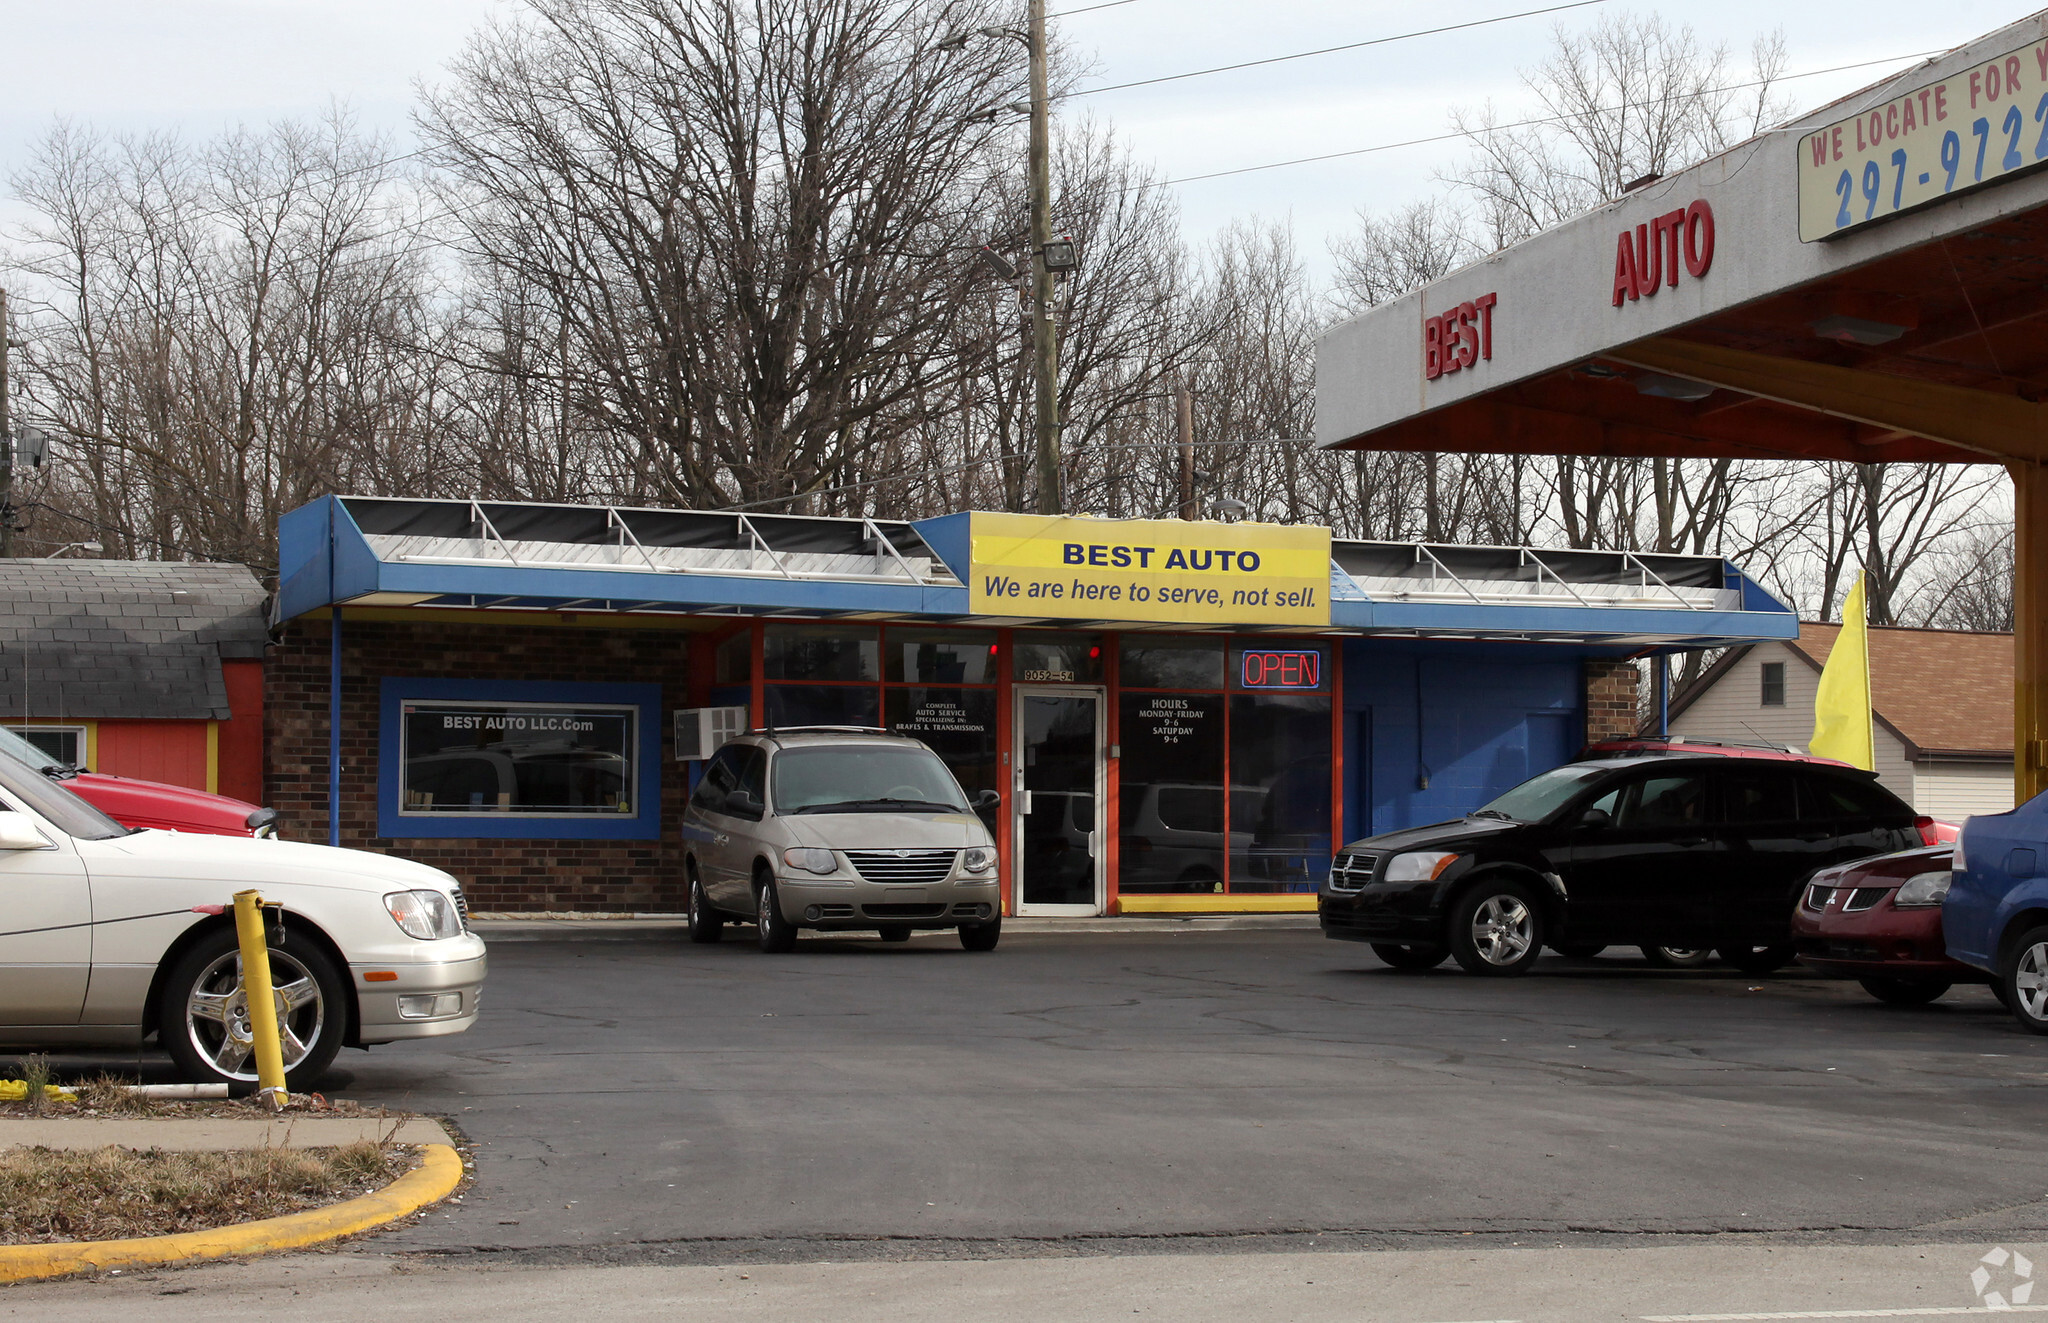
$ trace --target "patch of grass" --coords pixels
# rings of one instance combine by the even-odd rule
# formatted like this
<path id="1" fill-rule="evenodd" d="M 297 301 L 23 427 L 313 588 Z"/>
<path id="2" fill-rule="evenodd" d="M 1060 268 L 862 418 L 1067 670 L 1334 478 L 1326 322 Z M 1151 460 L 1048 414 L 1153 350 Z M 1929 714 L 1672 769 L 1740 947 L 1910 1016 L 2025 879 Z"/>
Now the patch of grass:
<path id="1" fill-rule="evenodd" d="M 319 1149 L 265 1148 L 218 1152 L 174 1152 L 107 1147 L 95 1150 L 54 1150 L 40 1147 L 0 1149 L 0 1245 L 100 1240 L 203 1230 L 320 1207 L 384 1186 L 412 1167 L 417 1155 L 411 1147 L 363 1141 L 342 1147 Z"/>

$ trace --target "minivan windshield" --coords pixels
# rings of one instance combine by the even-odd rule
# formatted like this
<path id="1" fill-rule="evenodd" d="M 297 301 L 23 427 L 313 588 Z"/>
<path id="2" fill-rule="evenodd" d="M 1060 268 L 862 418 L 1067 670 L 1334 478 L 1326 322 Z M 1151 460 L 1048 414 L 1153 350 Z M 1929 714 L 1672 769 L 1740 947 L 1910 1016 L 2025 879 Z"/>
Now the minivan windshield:
<path id="1" fill-rule="evenodd" d="M 93 840 L 109 839 L 130 834 L 128 829 L 71 791 L 50 781 L 43 773 L 11 755 L 0 753 L 0 787 L 11 798 L 44 818 L 60 830 L 75 838 Z"/>
<path id="2" fill-rule="evenodd" d="M 922 748 L 867 744 L 782 749 L 772 763 L 772 793 L 775 810 L 780 814 L 864 812 L 929 812 L 964 813 L 970 811 L 956 779 L 936 755 Z"/>
<path id="3" fill-rule="evenodd" d="M 1539 774 L 1500 796 L 1484 807 L 1473 812 L 1470 816 L 1498 818 L 1521 822 L 1531 822 L 1545 818 L 1559 809 L 1578 792 L 1604 772 L 1604 768 L 1567 765 Z"/>

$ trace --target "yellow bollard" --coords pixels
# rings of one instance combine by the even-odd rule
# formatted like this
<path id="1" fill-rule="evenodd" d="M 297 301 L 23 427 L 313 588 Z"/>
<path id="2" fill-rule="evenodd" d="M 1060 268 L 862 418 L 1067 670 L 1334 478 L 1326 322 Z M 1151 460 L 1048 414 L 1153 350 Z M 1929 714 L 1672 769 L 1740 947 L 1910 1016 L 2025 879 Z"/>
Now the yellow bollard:
<path id="1" fill-rule="evenodd" d="M 275 996 L 270 969 L 260 894 L 253 889 L 236 893 L 234 903 L 241 958 L 243 989 L 247 1004 L 261 1092 L 273 1111 L 282 1111 L 287 1101 Z"/>

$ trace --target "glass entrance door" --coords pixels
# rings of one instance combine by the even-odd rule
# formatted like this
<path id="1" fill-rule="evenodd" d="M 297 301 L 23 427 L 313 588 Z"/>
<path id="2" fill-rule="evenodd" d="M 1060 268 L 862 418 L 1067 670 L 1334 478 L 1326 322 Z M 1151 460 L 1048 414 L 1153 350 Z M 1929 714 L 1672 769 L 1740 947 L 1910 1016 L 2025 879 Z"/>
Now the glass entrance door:
<path id="1" fill-rule="evenodd" d="M 1016 875 L 1015 912 L 1020 915 L 1095 915 L 1102 912 L 1104 884 L 1103 849 L 1103 697 L 1097 690 L 1018 688 L 1015 692 L 1016 733 L 1013 792 Z"/>

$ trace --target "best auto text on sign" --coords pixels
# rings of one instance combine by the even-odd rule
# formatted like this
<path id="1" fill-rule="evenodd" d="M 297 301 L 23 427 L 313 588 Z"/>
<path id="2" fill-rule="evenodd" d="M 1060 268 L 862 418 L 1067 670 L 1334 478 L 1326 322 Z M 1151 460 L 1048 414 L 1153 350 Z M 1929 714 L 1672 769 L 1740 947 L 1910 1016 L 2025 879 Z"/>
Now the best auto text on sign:
<path id="1" fill-rule="evenodd" d="M 1166 520 L 1108 520 L 976 512 L 972 517 L 971 611 L 988 615 L 1171 622 L 1204 625 L 1259 624 L 1328 625 L 1329 532 L 1321 527 Z"/>
<path id="2" fill-rule="evenodd" d="M 1832 237 L 2048 161 L 2048 42 L 2031 44 L 1912 91 L 1805 136 L 1798 144 L 1800 229 L 1802 242 Z"/>

